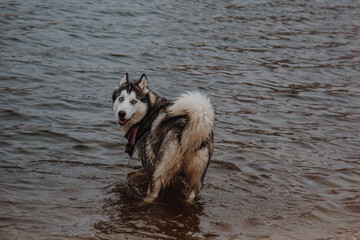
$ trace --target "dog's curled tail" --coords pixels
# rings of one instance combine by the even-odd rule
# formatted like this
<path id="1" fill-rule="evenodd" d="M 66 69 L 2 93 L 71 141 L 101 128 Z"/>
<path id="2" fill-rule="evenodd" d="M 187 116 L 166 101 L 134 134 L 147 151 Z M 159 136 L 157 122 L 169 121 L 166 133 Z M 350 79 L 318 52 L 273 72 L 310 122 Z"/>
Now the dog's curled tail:
<path id="1" fill-rule="evenodd" d="M 183 94 L 178 98 L 170 108 L 170 113 L 173 115 L 187 115 L 189 119 L 187 126 L 184 130 L 181 140 L 181 145 L 184 151 L 193 151 L 199 148 L 203 142 L 212 137 L 214 122 L 215 113 L 209 97 L 200 92 L 195 91 L 195 92 L 190 91 Z"/>

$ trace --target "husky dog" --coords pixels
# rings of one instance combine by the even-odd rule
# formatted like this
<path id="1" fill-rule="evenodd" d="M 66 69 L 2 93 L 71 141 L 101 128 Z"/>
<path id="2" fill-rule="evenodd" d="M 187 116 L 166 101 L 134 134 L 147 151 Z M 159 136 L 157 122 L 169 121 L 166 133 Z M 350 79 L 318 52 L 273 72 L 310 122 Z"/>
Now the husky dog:
<path id="1" fill-rule="evenodd" d="M 188 92 L 182 95 L 173 102 L 167 100 L 157 95 L 148 88 L 148 81 L 145 74 L 142 75 L 138 82 L 130 82 L 127 72 L 122 78 L 119 85 L 114 91 L 112 96 L 113 106 L 113 111 L 118 123 L 122 128 L 128 141 L 125 148 L 125 152 L 132 156 L 135 149 L 138 157 L 141 161 L 144 169 L 152 174 L 152 179 L 149 185 L 145 201 L 150 202 L 157 198 L 161 189 L 165 187 L 178 175 L 183 175 L 187 181 L 189 188 L 188 202 L 192 202 L 199 192 L 202 186 L 203 179 L 213 152 L 213 140 L 214 112 L 213 107 L 208 97 L 199 92 Z"/>

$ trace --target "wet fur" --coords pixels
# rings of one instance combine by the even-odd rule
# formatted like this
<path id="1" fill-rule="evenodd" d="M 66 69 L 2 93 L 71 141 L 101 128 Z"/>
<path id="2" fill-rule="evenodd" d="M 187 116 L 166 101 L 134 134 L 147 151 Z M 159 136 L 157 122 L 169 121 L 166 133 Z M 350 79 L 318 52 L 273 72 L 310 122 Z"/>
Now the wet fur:
<path id="1" fill-rule="evenodd" d="M 133 107 L 140 109 L 122 127 L 125 133 L 134 125 L 138 123 L 139 127 L 136 137 L 136 141 L 135 150 L 145 170 L 152 174 L 152 180 L 149 186 L 145 201 L 150 202 L 157 198 L 160 190 L 168 185 L 174 178 L 180 174 L 184 175 L 189 185 L 189 192 L 188 201 L 192 202 L 202 187 L 202 183 L 213 152 L 213 141 L 214 111 L 212 106 L 208 97 L 198 92 L 188 92 L 182 95 L 175 101 L 171 102 L 159 96 L 148 89 L 146 76 L 144 74 L 137 83 L 130 82 L 127 73 L 121 80 L 119 86 L 114 90 L 112 99 L 114 104 L 113 108 L 115 116 L 119 121 L 118 112 L 126 109 L 130 112 L 134 110 L 127 102 L 123 103 L 118 102 L 120 95 L 128 97 L 133 96 L 132 92 L 134 92 L 138 101 Z"/>

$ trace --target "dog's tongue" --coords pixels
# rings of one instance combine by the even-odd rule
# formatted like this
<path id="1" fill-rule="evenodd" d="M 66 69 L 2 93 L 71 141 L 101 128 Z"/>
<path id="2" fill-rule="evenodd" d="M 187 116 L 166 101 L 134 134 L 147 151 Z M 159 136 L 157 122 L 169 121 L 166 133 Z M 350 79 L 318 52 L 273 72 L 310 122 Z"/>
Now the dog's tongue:
<path id="1" fill-rule="evenodd" d="M 125 152 L 129 154 L 130 157 L 132 157 L 135 148 L 136 138 L 136 134 L 139 126 L 138 125 L 133 127 L 126 133 L 125 137 L 129 140 L 128 141 L 125 147 Z"/>
<path id="2" fill-rule="evenodd" d="M 126 119 L 123 120 L 119 119 L 120 124 L 124 125 L 127 121 Z"/>

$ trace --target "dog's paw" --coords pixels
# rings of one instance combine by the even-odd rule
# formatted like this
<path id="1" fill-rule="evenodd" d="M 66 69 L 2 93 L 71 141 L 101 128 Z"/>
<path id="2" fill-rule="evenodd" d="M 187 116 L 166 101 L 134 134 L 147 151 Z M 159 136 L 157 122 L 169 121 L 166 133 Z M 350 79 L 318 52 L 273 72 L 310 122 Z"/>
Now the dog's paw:
<path id="1" fill-rule="evenodd" d="M 191 191 L 191 193 L 189 195 L 187 200 L 185 201 L 189 204 L 192 204 L 193 203 L 196 196 L 196 195 L 195 191 Z"/>
<path id="2" fill-rule="evenodd" d="M 147 173 L 141 169 L 127 173 L 127 178 L 130 179 L 135 179 L 141 177 L 143 177 L 147 176 Z"/>
<path id="3" fill-rule="evenodd" d="M 156 198 L 152 196 L 148 196 L 144 198 L 143 201 L 144 202 L 148 204 L 148 203 L 152 203 Z"/>
<path id="4" fill-rule="evenodd" d="M 154 203 L 155 198 L 151 197 L 147 197 L 143 199 L 143 200 L 135 202 L 134 204 L 137 206 L 142 207 L 140 206 L 145 206 L 152 203 L 153 201 Z"/>

